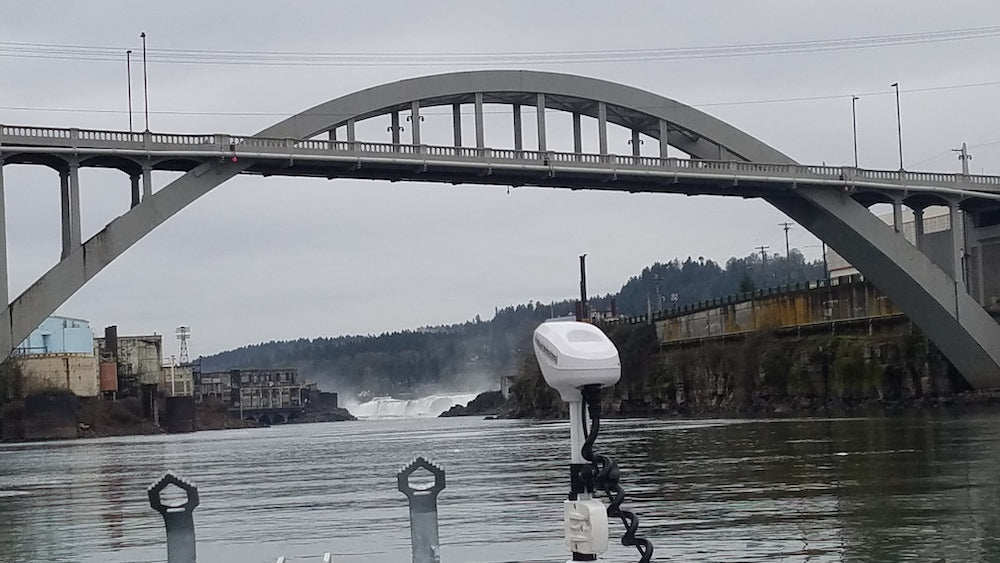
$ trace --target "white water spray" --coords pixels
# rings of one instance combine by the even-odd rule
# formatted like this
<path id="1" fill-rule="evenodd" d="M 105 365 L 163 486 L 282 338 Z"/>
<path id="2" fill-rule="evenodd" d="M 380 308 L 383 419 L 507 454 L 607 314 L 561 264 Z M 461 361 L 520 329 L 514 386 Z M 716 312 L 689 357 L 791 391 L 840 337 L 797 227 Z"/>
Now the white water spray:
<path id="1" fill-rule="evenodd" d="M 350 413 L 360 419 L 395 418 L 436 417 L 456 405 L 465 405 L 477 396 L 475 392 L 461 394 L 438 394 L 416 399 L 397 399 L 389 397 L 377 397 L 367 402 L 347 407 Z"/>

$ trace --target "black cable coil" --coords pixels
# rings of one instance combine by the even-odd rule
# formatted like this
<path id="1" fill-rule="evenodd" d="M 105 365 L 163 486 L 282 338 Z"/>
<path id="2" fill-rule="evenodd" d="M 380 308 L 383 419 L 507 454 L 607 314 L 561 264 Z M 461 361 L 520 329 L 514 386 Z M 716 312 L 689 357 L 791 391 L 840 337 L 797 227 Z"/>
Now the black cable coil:
<path id="1" fill-rule="evenodd" d="M 615 461 L 605 456 L 594 453 L 593 446 L 598 436 L 601 416 L 600 385 L 588 385 L 583 387 L 583 396 L 591 422 L 591 429 L 587 428 L 587 416 L 582 417 L 585 440 L 580 453 L 594 468 L 596 475 L 592 475 L 595 490 L 603 490 L 610 500 L 607 510 L 608 517 L 619 517 L 626 529 L 621 539 L 621 543 L 626 546 L 634 546 L 640 554 L 639 563 L 648 563 L 651 559 L 654 551 L 653 544 L 647 539 L 636 535 L 638 527 L 638 518 L 633 512 L 620 508 L 626 495 L 619 484 L 620 471 Z"/>

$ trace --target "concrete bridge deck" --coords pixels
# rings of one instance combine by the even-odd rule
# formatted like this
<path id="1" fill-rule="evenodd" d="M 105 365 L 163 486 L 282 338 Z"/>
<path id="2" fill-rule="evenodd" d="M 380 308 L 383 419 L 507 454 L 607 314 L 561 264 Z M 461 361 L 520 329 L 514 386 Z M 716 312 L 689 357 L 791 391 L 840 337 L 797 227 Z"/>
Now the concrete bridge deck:
<path id="1" fill-rule="evenodd" d="M 254 164 L 243 173 L 280 176 L 384 178 L 389 168 L 400 179 L 446 181 L 449 174 L 465 182 L 469 173 L 478 174 L 482 184 L 542 184 L 575 187 L 578 177 L 586 178 L 585 184 L 593 189 L 593 174 L 603 174 L 609 184 L 628 181 L 633 191 L 692 192 L 692 185 L 702 186 L 704 194 L 763 196 L 771 192 L 806 186 L 820 186 L 844 190 L 873 190 L 906 196 L 925 193 L 1000 201 L 1000 176 L 867 169 L 837 166 L 674 158 L 513 149 L 499 149 L 312 139 L 272 138 L 223 134 L 183 134 L 0 125 L 0 156 L 6 164 L 28 163 L 45 164 L 46 155 L 77 159 L 79 166 L 117 168 L 127 172 L 147 159 L 151 169 L 186 172 L 197 169 L 206 158 L 231 159 L 251 159 Z"/>

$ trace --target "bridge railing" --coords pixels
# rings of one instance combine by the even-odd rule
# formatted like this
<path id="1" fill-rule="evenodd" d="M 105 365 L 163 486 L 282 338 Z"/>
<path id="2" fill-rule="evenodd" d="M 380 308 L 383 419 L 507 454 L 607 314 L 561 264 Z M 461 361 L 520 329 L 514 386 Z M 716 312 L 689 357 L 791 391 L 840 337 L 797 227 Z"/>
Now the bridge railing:
<path id="1" fill-rule="evenodd" d="M 495 161 L 572 164 L 604 169 L 609 166 L 659 170 L 700 171 L 757 176 L 777 175 L 783 178 L 823 178 L 842 182 L 944 185 L 969 185 L 1000 188 L 1000 177 L 897 170 L 875 170 L 836 166 L 763 163 L 620 155 L 607 155 L 570 152 L 483 148 L 309 139 L 271 138 L 220 134 L 180 134 L 5 125 L 0 125 L 0 145 L 46 146 L 76 148 L 112 148 L 153 152 L 171 150 L 217 151 L 221 153 L 245 151 L 264 152 L 278 151 L 285 156 L 338 153 L 394 154 L 423 158 L 441 157 Z"/>

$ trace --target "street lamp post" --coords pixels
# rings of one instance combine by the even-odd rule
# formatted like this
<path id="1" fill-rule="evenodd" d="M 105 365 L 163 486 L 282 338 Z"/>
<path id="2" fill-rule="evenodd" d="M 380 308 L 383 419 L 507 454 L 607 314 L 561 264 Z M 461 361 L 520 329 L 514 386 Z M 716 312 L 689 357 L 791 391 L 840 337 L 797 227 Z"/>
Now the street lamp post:
<path id="1" fill-rule="evenodd" d="M 852 116 L 853 134 L 854 156 L 854 165 L 856 169 L 858 166 L 858 154 L 857 133 L 856 110 L 856 101 L 860 98 L 857 96 L 852 94 Z"/>
<path id="2" fill-rule="evenodd" d="M 899 86 L 900 83 L 896 82 L 890 85 L 895 89 L 897 116 L 897 126 L 898 138 L 899 154 L 900 170 L 904 170 L 903 157 L 903 152 L 901 132 L 901 118 L 900 109 Z"/>
<path id="3" fill-rule="evenodd" d="M 147 70 L 146 41 L 146 35 L 144 31 L 139 35 L 142 40 L 143 58 L 143 87 L 144 99 L 145 121 L 145 131 L 149 131 L 148 91 Z"/>
<path id="4" fill-rule="evenodd" d="M 133 123 L 132 100 L 131 77 L 131 67 L 130 58 L 132 51 L 127 49 L 126 53 L 127 67 L 127 92 L 128 102 L 129 124 L 130 135 L 133 131 Z"/>

